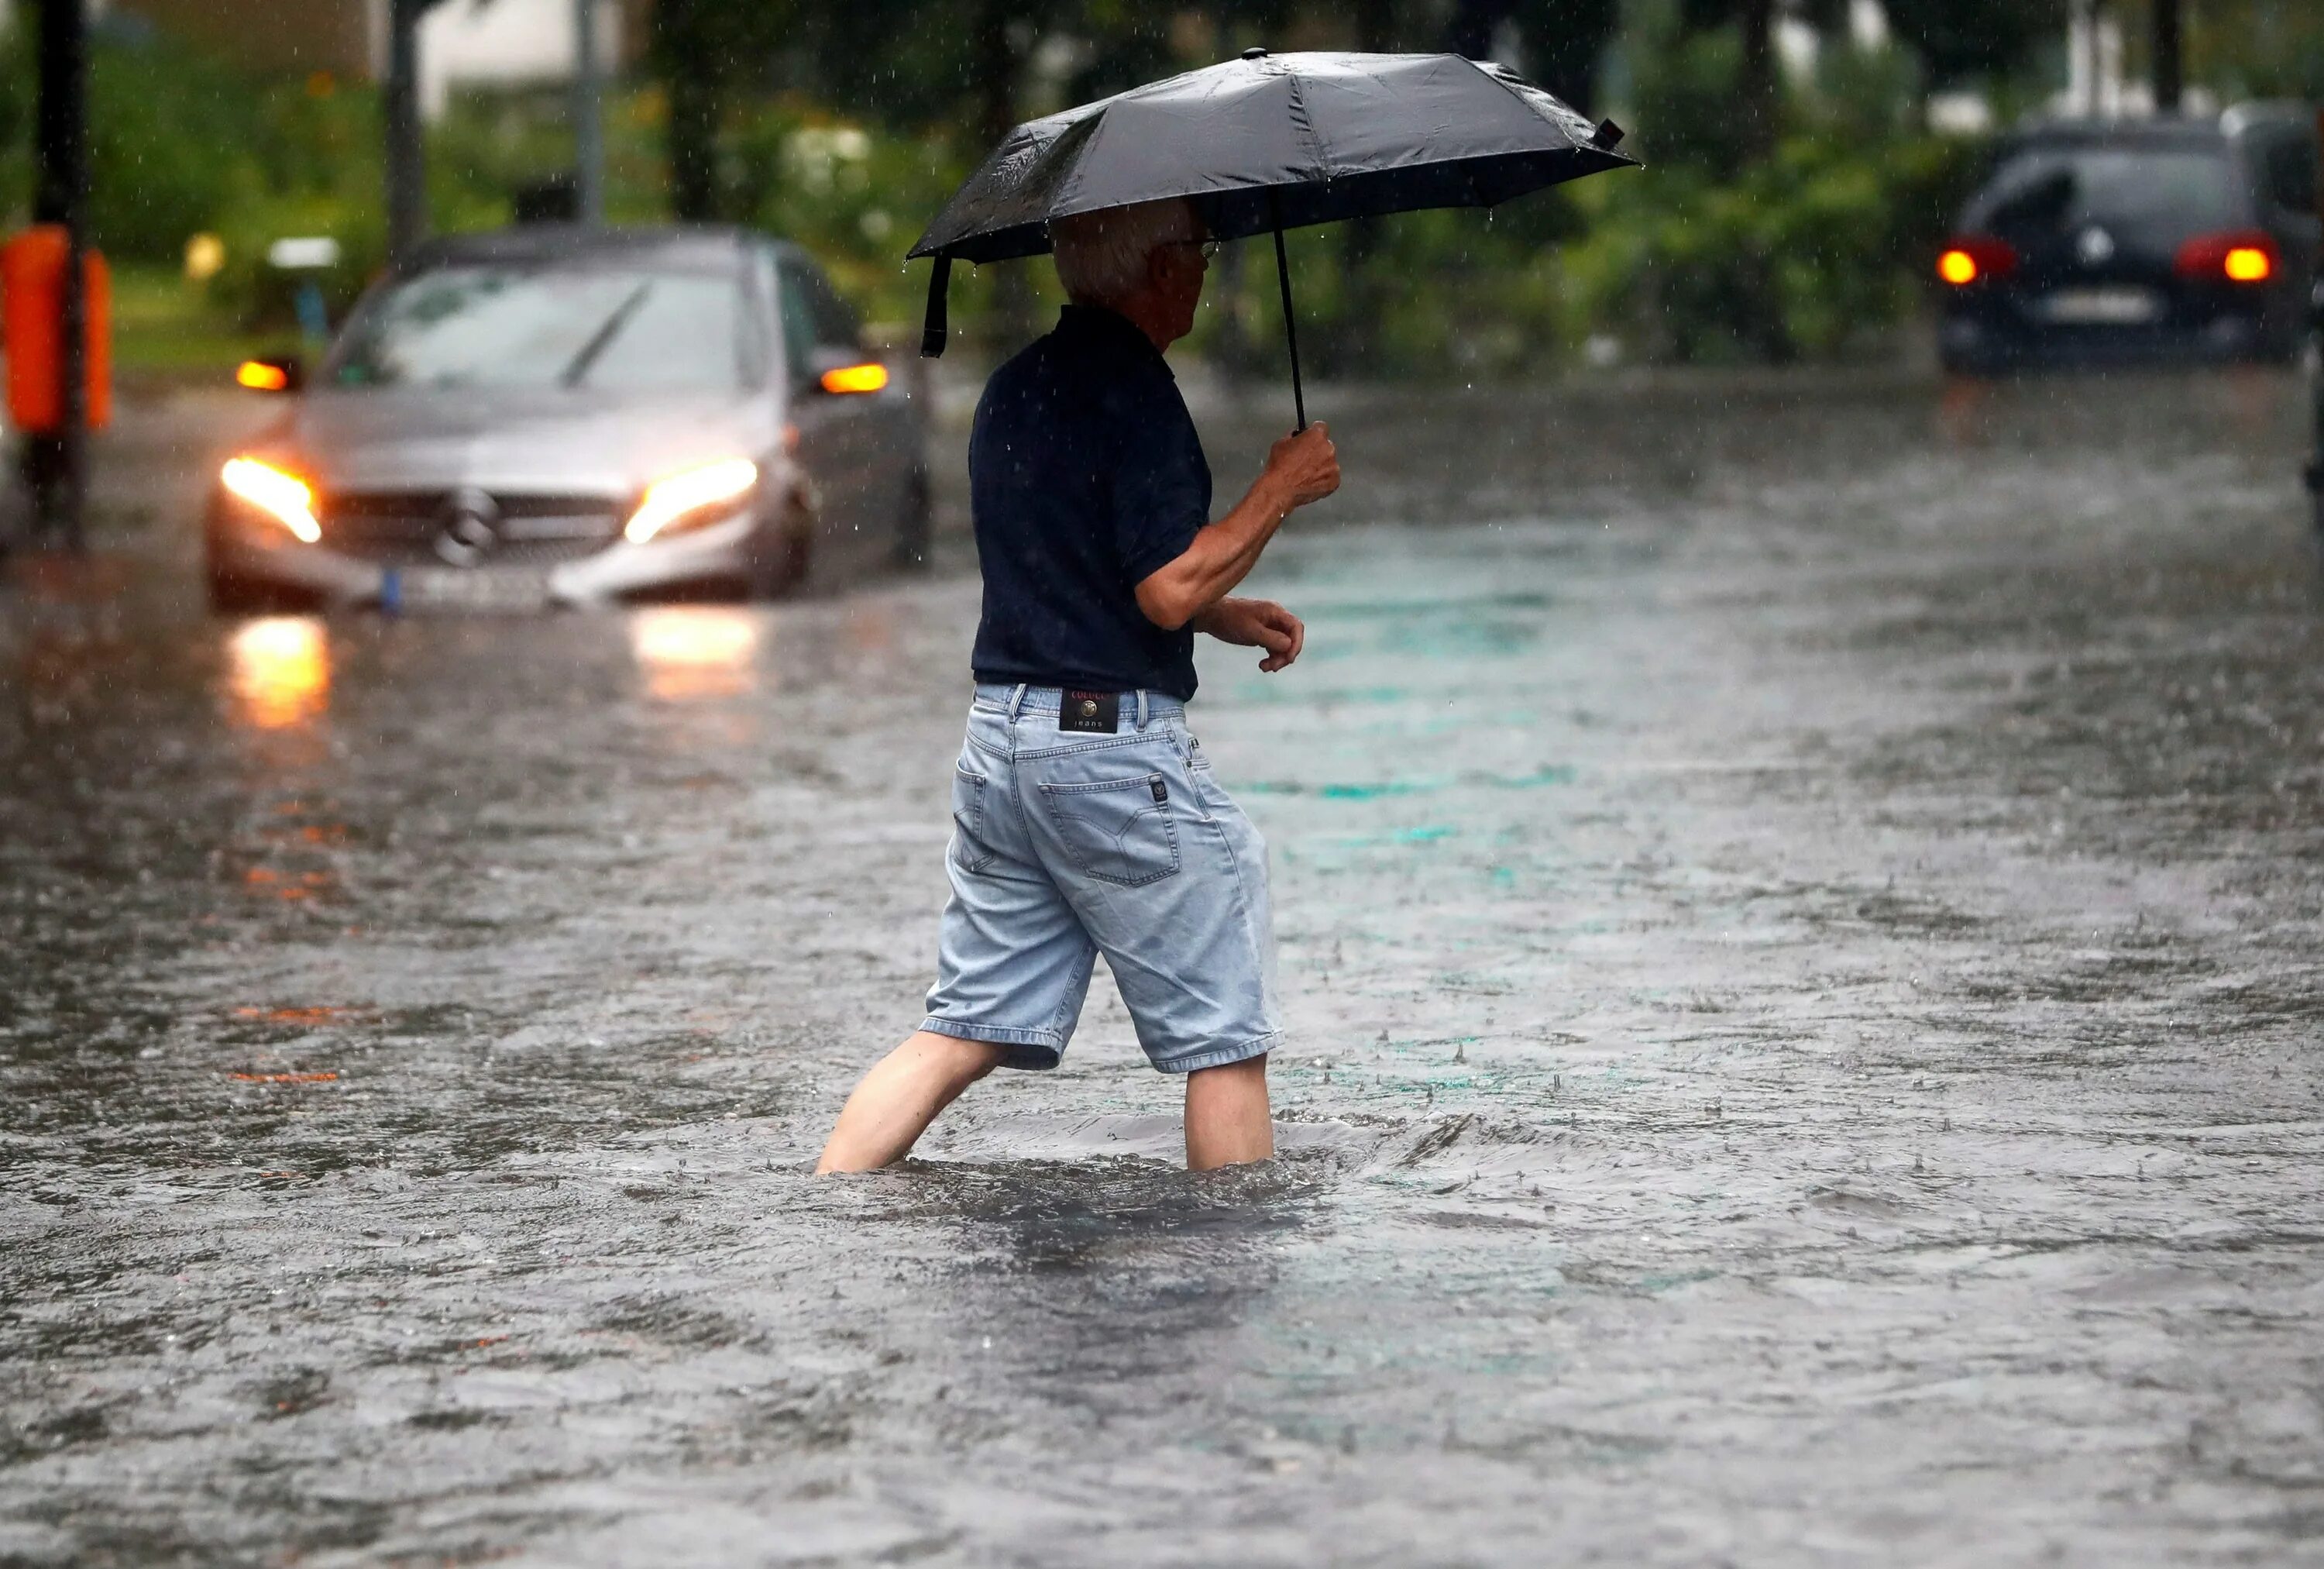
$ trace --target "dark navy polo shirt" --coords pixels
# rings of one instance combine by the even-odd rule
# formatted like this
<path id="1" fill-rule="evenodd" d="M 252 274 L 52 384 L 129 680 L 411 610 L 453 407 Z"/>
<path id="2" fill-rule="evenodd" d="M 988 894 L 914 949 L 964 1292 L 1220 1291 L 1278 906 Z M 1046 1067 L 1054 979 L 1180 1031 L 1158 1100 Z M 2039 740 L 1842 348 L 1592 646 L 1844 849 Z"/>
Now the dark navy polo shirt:
<path id="1" fill-rule="evenodd" d="M 1162 355 L 1136 326 L 1111 310 L 1068 304 L 1055 329 L 1008 361 L 989 379 L 974 416 L 969 454 L 973 519 L 983 579 L 982 614 L 972 661 L 977 681 L 1121 691 L 1147 688 L 1187 700 L 1195 691 L 1192 629 L 1167 632 L 1148 620 L 1136 603 L 1135 585 L 1184 552 L 1208 521 L 1213 483 L 1191 417 Z"/>

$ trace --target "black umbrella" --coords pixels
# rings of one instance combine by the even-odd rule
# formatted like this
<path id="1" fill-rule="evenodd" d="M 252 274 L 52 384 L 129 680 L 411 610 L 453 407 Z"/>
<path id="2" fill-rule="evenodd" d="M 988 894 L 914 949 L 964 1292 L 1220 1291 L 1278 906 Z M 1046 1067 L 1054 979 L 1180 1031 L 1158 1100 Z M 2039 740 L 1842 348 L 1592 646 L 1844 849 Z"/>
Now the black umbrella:
<path id="1" fill-rule="evenodd" d="M 908 254 L 935 257 L 922 355 L 939 356 L 947 337 L 945 300 L 951 261 L 990 262 L 1049 251 L 1048 222 L 1076 214 L 1167 198 L 1190 198 L 1216 239 L 1274 232 L 1298 421 L 1305 426 L 1283 230 L 1363 216 L 1441 207 L 1485 206 L 1635 161 L 1613 150 L 1623 134 L 1609 120 L 1593 127 L 1573 109 L 1498 65 L 1456 56 L 1305 52 L 1276 56 L 1254 48 L 1239 60 L 1181 75 L 1018 126 L 954 196 Z"/>

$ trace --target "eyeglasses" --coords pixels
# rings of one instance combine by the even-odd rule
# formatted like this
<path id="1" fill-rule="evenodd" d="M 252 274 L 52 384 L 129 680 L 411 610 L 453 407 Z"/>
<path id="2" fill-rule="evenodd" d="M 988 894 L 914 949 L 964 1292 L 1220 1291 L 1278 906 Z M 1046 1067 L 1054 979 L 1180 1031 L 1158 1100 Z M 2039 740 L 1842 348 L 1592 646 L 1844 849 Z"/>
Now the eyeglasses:
<path id="1" fill-rule="evenodd" d="M 1214 258 L 1218 254 L 1222 243 L 1216 239 L 1205 239 L 1202 240 L 1182 239 L 1164 243 L 1174 245 L 1188 245 L 1196 247 L 1201 256 L 1206 261 Z"/>

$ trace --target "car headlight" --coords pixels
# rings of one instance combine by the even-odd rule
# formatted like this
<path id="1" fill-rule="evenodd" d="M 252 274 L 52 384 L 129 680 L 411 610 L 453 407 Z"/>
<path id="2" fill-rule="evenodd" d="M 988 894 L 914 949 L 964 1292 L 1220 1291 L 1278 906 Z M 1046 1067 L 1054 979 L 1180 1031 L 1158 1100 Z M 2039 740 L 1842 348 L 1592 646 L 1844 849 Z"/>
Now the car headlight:
<path id="1" fill-rule="evenodd" d="M 624 537 L 632 543 L 642 543 L 687 525 L 708 521 L 753 490 L 760 474 L 756 464 L 745 458 L 733 458 L 706 464 L 665 477 L 651 484 L 624 527 Z"/>
<path id="2" fill-rule="evenodd" d="M 322 534 L 314 512 L 314 491 L 306 482 L 289 473 L 250 457 L 237 457 L 224 464 L 218 478 L 226 490 L 280 524 L 300 541 L 310 544 L 318 542 Z"/>

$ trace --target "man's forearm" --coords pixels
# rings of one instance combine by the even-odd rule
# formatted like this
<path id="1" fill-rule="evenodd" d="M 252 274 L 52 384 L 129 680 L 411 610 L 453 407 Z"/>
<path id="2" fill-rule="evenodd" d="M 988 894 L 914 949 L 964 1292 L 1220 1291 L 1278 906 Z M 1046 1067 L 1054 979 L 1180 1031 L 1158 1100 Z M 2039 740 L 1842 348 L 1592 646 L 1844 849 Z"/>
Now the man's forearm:
<path id="1" fill-rule="evenodd" d="M 1136 596 L 1141 611 L 1157 624 L 1174 631 L 1194 621 L 1233 590 L 1256 565 L 1268 543 L 1294 507 L 1290 494 L 1268 475 L 1263 475 L 1227 515 L 1200 530 L 1185 551 L 1137 585 Z"/>

